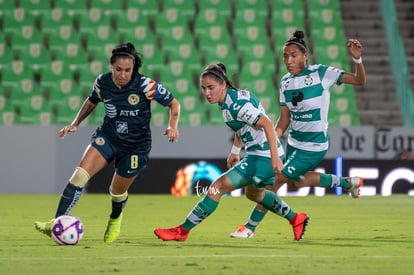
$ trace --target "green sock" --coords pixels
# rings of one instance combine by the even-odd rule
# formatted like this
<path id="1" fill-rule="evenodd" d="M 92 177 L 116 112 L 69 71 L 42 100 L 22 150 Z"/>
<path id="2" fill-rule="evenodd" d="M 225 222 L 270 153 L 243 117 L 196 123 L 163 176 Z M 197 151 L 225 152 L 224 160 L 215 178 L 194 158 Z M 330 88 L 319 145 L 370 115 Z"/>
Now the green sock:
<path id="1" fill-rule="evenodd" d="M 185 221 L 182 225 L 184 229 L 189 231 L 190 230 L 200 223 L 212 213 L 214 212 L 218 205 L 218 202 L 214 201 L 214 200 L 207 196 L 204 197 L 204 198 L 200 200 L 188 215 Z"/>
<path id="2" fill-rule="evenodd" d="M 249 217 L 247 222 L 246 222 L 245 226 L 254 232 L 256 228 L 263 219 L 268 211 L 264 212 L 263 212 L 254 207 Z"/>
<path id="3" fill-rule="evenodd" d="M 321 172 L 320 177 L 320 187 L 327 188 L 333 188 L 339 186 L 345 188 L 349 188 L 350 186 L 346 178 L 339 178 L 335 175 L 329 174 L 322 174 Z"/>
<path id="4" fill-rule="evenodd" d="M 273 192 L 268 190 L 265 190 L 265 195 L 263 199 L 260 203 L 261 204 L 267 209 L 274 213 L 280 215 L 278 216 L 285 217 L 288 221 L 292 220 L 295 213 L 290 207 L 288 204 L 287 204 L 279 197 Z"/>
<path id="5" fill-rule="evenodd" d="M 320 187 L 327 188 L 331 188 L 332 186 L 332 175 L 330 174 L 322 174 L 321 172 L 320 177 Z"/>

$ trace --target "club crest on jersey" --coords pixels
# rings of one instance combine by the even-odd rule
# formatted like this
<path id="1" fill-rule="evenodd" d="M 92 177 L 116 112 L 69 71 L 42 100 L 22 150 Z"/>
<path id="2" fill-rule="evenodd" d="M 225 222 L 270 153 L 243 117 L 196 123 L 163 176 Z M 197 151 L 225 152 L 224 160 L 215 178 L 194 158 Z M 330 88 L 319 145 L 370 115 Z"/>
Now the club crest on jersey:
<path id="1" fill-rule="evenodd" d="M 306 76 L 304 81 L 305 85 L 309 86 L 310 85 L 313 83 L 313 80 L 311 76 L 309 75 Z"/>
<path id="2" fill-rule="evenodd" d="M 128 101 L 131 105 L 137 105 L 139 102 L 139 96 L 136 94 L 131 94 L 130 96 L 129 94 Z"/>
<path id="3" fill-rule="evenodd" d="M 105 143 L 105 139 L 101 137 L 97 137 L 95 140 L 95 143 L 100 146 L 103 146 Z"/>

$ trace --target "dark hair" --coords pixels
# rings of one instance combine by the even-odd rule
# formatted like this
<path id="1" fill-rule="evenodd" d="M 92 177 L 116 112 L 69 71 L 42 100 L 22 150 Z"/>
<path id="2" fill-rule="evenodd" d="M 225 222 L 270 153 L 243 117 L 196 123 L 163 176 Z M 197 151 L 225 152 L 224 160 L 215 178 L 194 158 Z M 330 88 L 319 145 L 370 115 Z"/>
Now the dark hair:
<path id="1" fill-rule="evenodd" d="M 293 36 L 288 39 L 285 43 L 284 46 L 287 46 L 293 44 L 297 45 L 302 52 L 305 53 L 307 52 L 307 47 L 306 42 L 302 39 L 304 39 L 304 32 L 299 30 L 296 30 L 293 34 Z"/>
<path id="2" fill-rule="evenodd" d="M 230 87 L 234 89 L 236 89 L 235 87 L 230 81 L 227 76 L 227 73 L 225 65 L 221 63 L 216 63 L 218 64 L 214 64 L 207 66 L 201 74 L 200 77 L 210 76 L 214 77 L 219 83 L 227 82 L 225 83 Z"/>
<path id="3" fill-rule="evenodd" d="M 142 59 L 141 54 L 137 53 L 133 44 L 129 42 L 126 43 L 122 44 L 121 44 L 112 50 L 112 54 L 110 58 L 110 63 L 113 64 L 116 60 L 116 58 L 121 56 L 125 57 L 129 57 L 134 60 L 134 65 L 133 70 L 134 72 L 138 72 L 142 65 Z"/>

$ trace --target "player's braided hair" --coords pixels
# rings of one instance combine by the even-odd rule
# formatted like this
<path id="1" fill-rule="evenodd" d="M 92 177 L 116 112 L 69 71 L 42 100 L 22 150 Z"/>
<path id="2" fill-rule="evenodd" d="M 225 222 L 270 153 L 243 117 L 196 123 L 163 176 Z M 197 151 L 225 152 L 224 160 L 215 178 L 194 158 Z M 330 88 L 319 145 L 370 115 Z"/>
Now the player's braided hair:
<path id="1" fill-rule="evenodd" d="M 200 76 L 200 77 L 211 76 L 213 77 L 220 83 L 226 82 L 227 86 L 232 88 L 233 89 L 237 89 L 228 78 L 227 75 L 227 71 L 225 65 L 222 63 L 216 63 L 218 64 L 214 64 L 207 66 Z"/>
<path id="2" fill-rule="evenodd" d="M 293 35 L 293 36 L 288 39 L 285 43 L 284 46 L 287 46 L 293 44 L 297 45 L 302 52 L 305 53 L 307 52 L 307 46 L 305 41 L 304 40 L 304 32 L 299 30 L 296 30 Z"/>
<path id="3" fill-rule="evenodd" d="M 136 51 L 134 46 L 132 43 L 128 42 L 115 47 L 112 51 L 112 54 L 110 60 L 111 65 L 115 62 L 116 58 L 120 56 L 129 57 L 133 59 L 134 61 L 134 65 L 133 70 L 134 72 L 138 72 L 142 65 L 142 55 Z"/>

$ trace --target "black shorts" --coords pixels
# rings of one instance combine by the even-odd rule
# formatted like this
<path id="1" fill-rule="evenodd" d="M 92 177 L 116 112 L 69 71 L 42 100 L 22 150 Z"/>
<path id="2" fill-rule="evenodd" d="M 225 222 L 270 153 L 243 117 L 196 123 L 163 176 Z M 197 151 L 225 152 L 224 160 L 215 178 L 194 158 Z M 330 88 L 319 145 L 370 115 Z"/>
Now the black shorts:
<path id="1" fill-rule="evenodd" d="M 132 150 L 119 147 L 113 145 L 107 137 L 101 132 L 97 130 L 94 134 L 91 139 L 91 145 L 97 149 L 105 159 L 109 162 L 115 160 L 115 170 L 120 176 L 128 178 L 135 176 L 146 167 L 149 159 L 149 153 L 135 152 Z"/>

